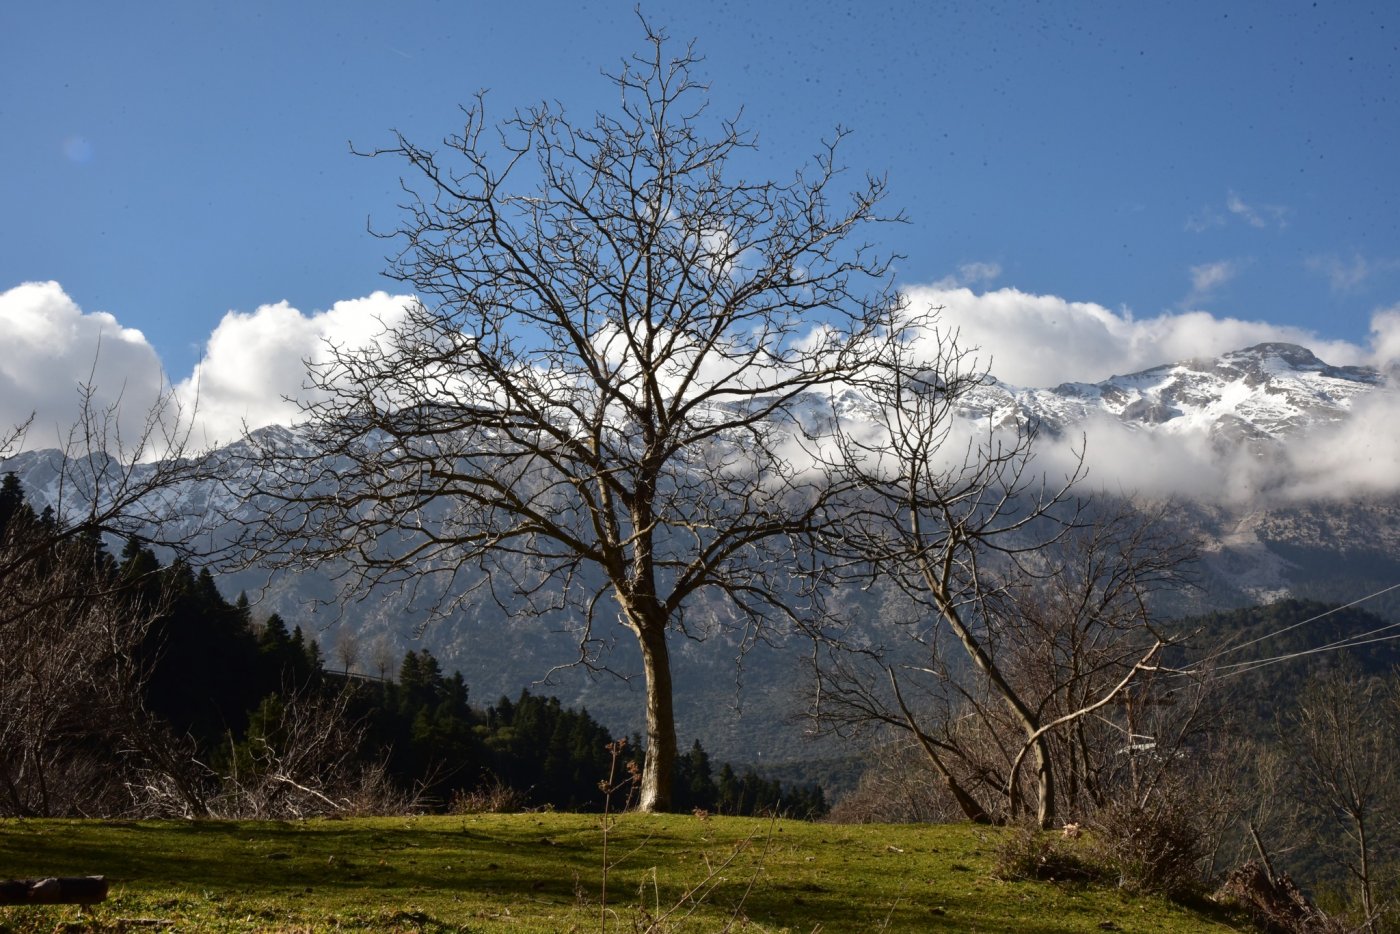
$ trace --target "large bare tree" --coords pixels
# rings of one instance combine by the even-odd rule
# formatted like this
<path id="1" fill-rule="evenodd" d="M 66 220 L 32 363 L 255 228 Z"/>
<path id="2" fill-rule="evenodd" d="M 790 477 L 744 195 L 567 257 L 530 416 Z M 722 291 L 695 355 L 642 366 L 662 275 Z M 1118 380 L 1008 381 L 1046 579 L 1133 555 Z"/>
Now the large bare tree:
<path id="1" fill-rule="evenodd" d="M 689 48 L 671 58 L 663 35 L 648 28 L 646 48 L 611 77 L 621 94 L 617 110 L 580 120 L 544 104 L 489 124 L 481 98 L 465 109 L 465 127 L 434 150 L 406 140 L 371 154 L 405 161 L 407 202 L 389 275 L 411 286 L 419 298 L 368 348 L 335 347 L 310 378 L 319 400 L 305 406 L 301 446 L 273 445 L 259 490 L 279 505 L 250 544 L 298 563 L 343 560 L 351 593 L 384 586 L 405 587 L 443 613 L 469 600 L 495 599 L 516 615 L 571 611 L 579 628 L 580 661 L 594 663 L 598 624 L 615 618 L 636 638 L 646 682 L 646 758 L 639 801 L 644 810 L 667 808 L 676 753 L 669 637 L 702 637 L 716 621 L 753 637 L 785 622 L 794 611 L 796 536 L 820 516 L 828 488 L 805 453 L 829 428 L 797 411 L 804 399 L 828 394 L 865 371 L 890 296 L 886 262 L 861 239 L 885 191 L 883 179 L 863 176 L 853 193 L 837 193 L 839 130 L 810 164 L 783 182 L 747 180 L 739 167 L 754 141 L 731 121 L 713 118 Z"/>

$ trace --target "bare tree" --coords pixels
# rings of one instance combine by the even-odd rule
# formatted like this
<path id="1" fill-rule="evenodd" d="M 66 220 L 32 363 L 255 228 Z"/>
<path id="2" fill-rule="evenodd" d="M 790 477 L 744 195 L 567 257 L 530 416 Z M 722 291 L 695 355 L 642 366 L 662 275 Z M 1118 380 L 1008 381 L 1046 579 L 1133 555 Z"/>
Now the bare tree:
<path id="1" fill-rule="evenodd" d="M 690 49 L 670 59 L 663 34 L 647 29 L 647 48 L 611 78 L 621 93 L 618 110 L 577 121 L 550 105 L 517 112 L 496 127 L 487 123 L 481 99 L 465 109 L 465 127 L 437 152 L 403 139 L 383 152 L 408 163 L 406 214 L 390 272 L 420 296 L 371 348 L 335 347 L 310 380 L 325 396 L 305 407 L 307 458 L 274 449 L 260 491 L 283 504 L 250 545 L 281 549 L 297 562 L 350 559 L 354 593 L 371 586 L 402 586 L 445 612 L 467 600 L 495 599 L 514 616 L 566 610 L 576 618 L 581 663 L 598 665 L 596 625 L 613 616 L 636 638 L 646 682 L 646 759 L 639 806 L 651 810 L 668 807 L 676 748 L 668 636 L 702 638 L 717 624 L 757 637 L 792 614 L 794 536 L 816 517 L 825 484 L 804 470 L 803 431 L 797 410 L 805 395 L 826 393 L 866 369 L 866 345 L 889 302 L 886 261 L 856 238 L 876 214 L 886 183 L 866 177 L 850 197 L 836 196 L 838 133 L 811 164 L 785 183 L 742 179 L 735 163 L 754 143 L 730 121 L 712 119 Z"/>
<path id="2" fill-rule="evenodd" d="M 1293 793 L 1302 810 L 1312 841 L 1342 866 L 1356 887 L 1353 907 L 1359 907 L 1363 930 L 1374 931 L 1391 907 L 1382 897 L 1385 881 L 1392 881 L 1397 844 L 1396 823 L 1400 743 L 1396 718 L 1398 690 L 1395 683 L 1365 676 L 1354 664 L 1345 664 L 1316 673 L 1303 690 L 1295 709 L 1278 720 L 1279 740 L 1293 767 Z"/>
<path id="3" fill-rule="evenodd" d="M 0 812 L 18 816 L 74 814 L 119 789 L 103 751 L 107 746 L 91 740 L 109 734 L 113 718 L 108 699 L 132 689 L 122 662 L 136 650 L 150 614 L 117 598 L 90 540 L 53 544 L 45 554 L 15 565 L 15 552 L 33 554 L 29 538 L 43 531 L 19 516 L 6 525 L 0 558 L 12 566 L 0 582 L 0 731 Z"/>
<path id="4" fill-rule="evenodd" d="M 336 642 L 334 651 L 336 659 L 340 662 L 342 671 L 347 674 L 357 668 L 360 656 L 360 640 L 357 633 L 348 629 L 343 629 L 339 634 Z"/>
<path id="5" fill-rule="evenodd" d="M 154 726 L 140 699 L 149 664 L 137 650 L 161 608 L 150 601 L 140 582 L 119 575 L 104 548 L 110 540 L 135 534 L 181 553 L 191 553 L 196 543 L 168 533 L 179 516 L 170 507 L 170 496 L 182 484 L 204 476 L 205 462 L 188 449 L 189 425 L 168 392 L 145 413 L 135 436 L 123 436 L 117 407 L 100 408 L 92 383 L 79 385 L 78 414 L 61 449 L 37 453 L 49 503 L 41 516 L 26 504 L 19 480 L 7 472 L 0 497 L 0 697 L 0 806 L 10 813 L 84 813 L 112 805 L 102 797 L 120 789 L 127 767 L 139 768 L 140 749 L 169 751 L 170 742 L 147 742 Z M 0 457 L 11 455 L 23 444 L 26 425 L 0 437 Z"/>
<path id="6" fill-rule="evenodd" d="M 847 558 L 844 573 L 856 580 L 882 582 L 904 598 L 904 617 L 893 619 L 894 643 L 852 634 L 839 619 L 813 627 L 817 721 L 842 731 L 876 723 L 912 735 L 964 814 L 975 821 L 1000 820 L 1023 812 L 1022 766 L 1028 755 L 1034 766 L 1033 810 L 1042 826 L 1053 820 L 1057 805 L 1056 743 L 1069 781 L 1081 786 L 1094 780 L 1083 754 L 1086 719 L 1102 713 L 1154 664 L 1166 640 L 1154 629 L 1148 597 L 1173 581 L 1190 551 L 1160 533 L 1160 525 L 1131 511 L 1091 513 L 1073 492 L 1082 475 L 1077 469 L 1051 487 L 1034 468 L 1035 426 L 987 431 L 961 445 L 951 442 L 959 424 L 955 414 L 984 381 L 984 374 L 953 336 L 892 330 L 897 337 L 881 345 L 880 378 L 863 384 L 875 426 L 846 436 L 831 466 L 851 492 L 839 539 L 822 543 L 825 551 Z"/>
<path id="7" fill-rule="evenodd" d="M 0 430 L 0 458 L 8 457 L 18 449 L 26 436 L 33 420 L 32 415 L 22 423 L 9 427 Z"/>
<path id="8" fill-rule="evenodd" d="M 370 660 L 377 676 L 382 681 L 388 679 L 394 671 L 396 663 L 394 648 L 388 637 L 383 634 L 375 639 L 370 648 Z"/>
<path id="9" fill-rule="evenodd" d="M 42 558 L 58 543 L 86 537 L 113 540 L 134 537 L 178 555 L 190 556 L 201 550 L 200 523 L 172 508 L 172 496 L 185 485 L 213 476 L 208 456 L 190 445 L 191 422 L 170 390 L 161 395 L 145 413 L 134 436 L 121 432 L 120 401 L 105 409 L 97 403 L 98 389 L 90 382 L 79 384 L 77 415 L 60 448 L 38 452 L 45 464 L 48 505 L 54 519 L 44 535 L 31 536 L 22 546 L 12 547 L 0 561 L 0 581 Z M 0 459 L 13 454 L 23 443 L 27 424 L 0 438 Z"/>

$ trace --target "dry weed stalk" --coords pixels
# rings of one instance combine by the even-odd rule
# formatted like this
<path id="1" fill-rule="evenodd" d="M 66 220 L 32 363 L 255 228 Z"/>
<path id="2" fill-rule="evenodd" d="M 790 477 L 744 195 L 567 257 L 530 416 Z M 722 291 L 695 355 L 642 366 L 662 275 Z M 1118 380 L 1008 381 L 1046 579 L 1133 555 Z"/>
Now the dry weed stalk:
<path id="1" fill-rule="evenodd" d="M 669 907 L 663 907 L 655 865 L 651 871 L 652 907 L 635 906 L 631 929 L 644 934 L 660 934 L 685 920 L 706 903 L 739 857 L 750 850 L 759 833 L 754 832 L 733 845 L 722 860 L 713 863 L 708 854 L 701 854 L 706 870 L 704 877 L 685 889 Z M 600 825 L 602 837 L 602 873 L 599 913 L 600 931 L 606 932 L 609 912 L 607 896 L 609 878 L 613 869 L 643 849 L 649 840 L 649 835 L 619 858 L 609 860 L 610 833 L 621 812 L 627 810 L 641 777 L 641 769 L 635 760 L 628 759 L 622 767 L 625 776 L 619 775 L 619 764 L 628 744 L 624 737 L 608 744 L 610 763 L 608 779 L 599 782 L 599 788 L 604 794 L 604 811 Z M 762 851 L 742 893 L 721 931 L 732 931 L 741 920 L 743 907 L 756 884 L 772 841 L 777 817 L 770 815 Z M 624 807 L 616 810 L 612 807 L 614 795 L 626 790 Z M 709 813 L 696 809 L 695 816 L 708 824 Z M 646 892 L 645 880 L 639 890 L 639 896 Z M 576 879 L 576 893 L 582 895 Z"/>

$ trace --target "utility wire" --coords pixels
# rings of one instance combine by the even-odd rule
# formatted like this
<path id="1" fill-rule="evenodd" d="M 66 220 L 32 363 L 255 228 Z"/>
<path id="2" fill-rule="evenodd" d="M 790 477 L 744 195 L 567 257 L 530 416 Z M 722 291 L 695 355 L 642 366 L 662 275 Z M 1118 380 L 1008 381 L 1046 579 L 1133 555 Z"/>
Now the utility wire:
<path id="1" fill-rule="evenodd" d="M 1269 658 L 1227 666 L 1227 670 L 1219 676 L 1222 678 L 1244 673 L 1300 657 L 1315 654 L 1400 639 L 1400 632 L 1361 641 L 1349 639 L 1327 645 Z M 1183 670 L 1178 674 L 1191 674 L 1193 670 Z"/>
<path id="2" fill-rule="evenodd" d="M 1400 588 L 1400 582 L 1350 602 L 1330 609 L 1322 613 L 1243 643 L 1222 650 L 1209 657 L 1215 659 L 1274 637 L 1331 615 L 1340 611 L 1357 605 Z"/>
<path id="3" fill-rule="evenodd" d="M 1346 609 L 1373 599 L 1400 588 L 1400 582 L 1342 605 L 1337 606 L 1296 623 L 1275 630 L 1243 643 L 1221 649 L 1191 667 L 1174 671 L 1171 675 L 1183 677 L 1195 674 L 1214 664 L 1216 660 L 1231 653 L 1278 636 Z M 1236 674 L 1306 655 L 1400 638 L 1400 633 L 1363 641 L 1354 641 L 1400 625 L 1395 623 L 1342 639 L 1327 645 L 1282 655 L 1219 666 L 1214 670 L 1232 674 Z"/>

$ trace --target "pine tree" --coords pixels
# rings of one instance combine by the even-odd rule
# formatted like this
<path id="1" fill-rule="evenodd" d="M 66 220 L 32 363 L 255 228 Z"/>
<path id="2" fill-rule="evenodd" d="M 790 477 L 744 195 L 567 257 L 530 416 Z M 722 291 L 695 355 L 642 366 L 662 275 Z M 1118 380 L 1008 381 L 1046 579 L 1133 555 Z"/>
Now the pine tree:
<path id="1" fill-rule="evenodd" d="M 3 540 L 13 518 L 23 510 L 28 510 L 21 484 L 13 472 L 7 472 L 0 482 L 0 542 Z"/>

